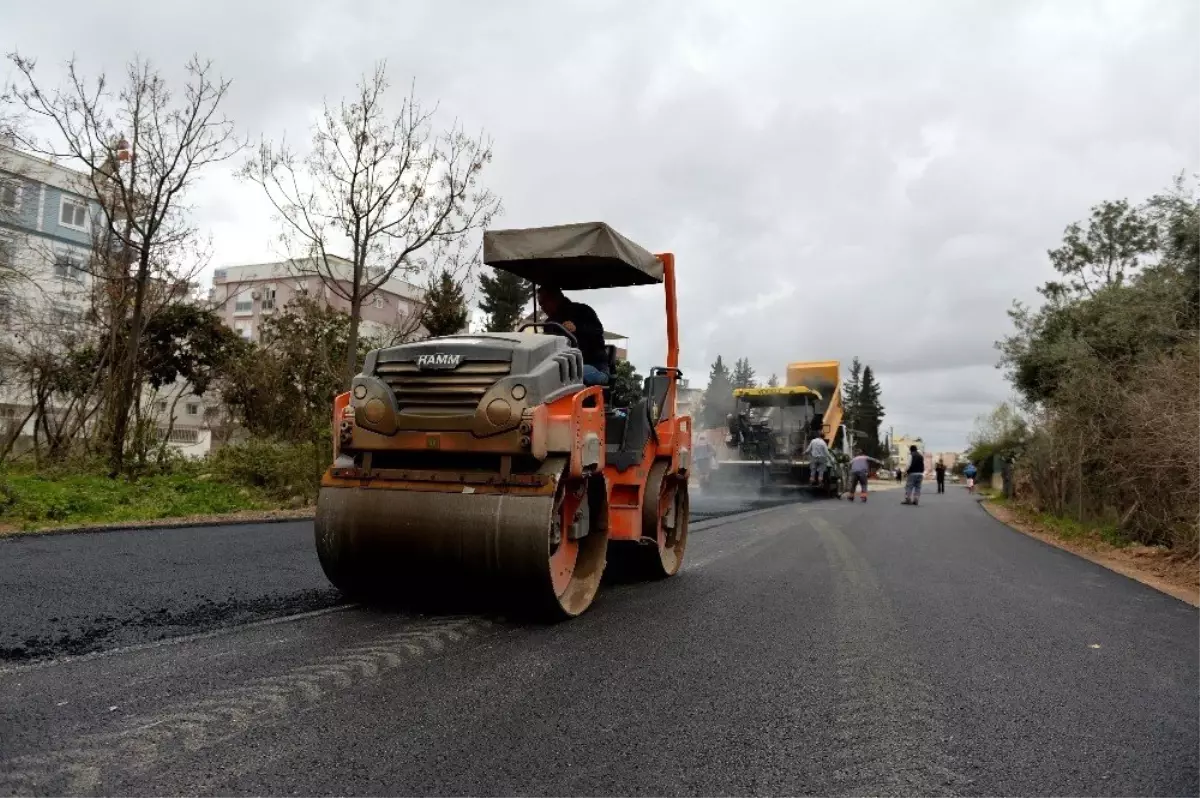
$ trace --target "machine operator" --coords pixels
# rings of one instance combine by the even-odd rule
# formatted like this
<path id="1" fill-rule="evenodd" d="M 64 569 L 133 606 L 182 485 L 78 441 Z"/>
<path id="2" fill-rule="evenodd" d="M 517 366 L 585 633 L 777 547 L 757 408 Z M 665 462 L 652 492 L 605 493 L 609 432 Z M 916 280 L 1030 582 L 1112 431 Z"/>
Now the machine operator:
<path id="1" fill-rule="evenodd" d="M 571 301 L 557 288 L 543 286 L 538 288 L 537 295 L 538 304 L 546 314 L 547 321 L 557 323 L 575 336 L 584 361 L 583 381 L 586 386 L 607 385 L 611 378 L 603 333 L 603 327 L 595 311 L 588 305 Z"/>

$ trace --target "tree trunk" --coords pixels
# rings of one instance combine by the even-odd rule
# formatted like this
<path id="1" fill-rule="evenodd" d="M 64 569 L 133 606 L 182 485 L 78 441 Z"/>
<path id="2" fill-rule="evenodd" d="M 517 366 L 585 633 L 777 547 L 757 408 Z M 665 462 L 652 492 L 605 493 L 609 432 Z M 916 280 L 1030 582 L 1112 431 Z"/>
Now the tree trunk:
<path id="1" fill-rule="evenodd" d="M 0 452 L 0 465 L 4 462 L 15 447 L 24 428 L 33 417 L 36 411 L 36 405 L 32 405 L 24 418 L 15 428 L 11 429 L 5 440 L 3 448 Z"/>
<path id="2" fill-rule="evenodd" d="M 344 389 L 349 390 L 353 378 L 357 372 L 357 362 L 358 340 L 362 298 L 358 291 L 355 291 L 351 304 L 349 329 L 347 339 L 347 346 L 344 379 Z"/>
<path id="3" fill-rule="evenodd" d="M 111 443 L 109 476 L 114 479 L 122 473 L 124 465 L 124 444 L 128 428 L 129 414 L 132 403 L 140 336 L 143 320 L 145 297 L 149 270 L 148 253 L 144 251 L 139 262 L 136 284 L 133 312 L 128 335 L 128 339 L 120 374 L 113 424 L 113 435 Z"/>

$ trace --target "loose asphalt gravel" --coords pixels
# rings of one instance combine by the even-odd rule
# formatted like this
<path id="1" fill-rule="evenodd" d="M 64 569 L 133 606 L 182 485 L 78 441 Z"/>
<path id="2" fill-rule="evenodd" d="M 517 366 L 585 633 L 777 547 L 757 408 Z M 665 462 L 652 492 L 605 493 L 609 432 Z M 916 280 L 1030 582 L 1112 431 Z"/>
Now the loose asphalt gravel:
<path id="1" fill-rule="evenodd" d="M 683 573 L 660 584 L 607 585 L 591 611 L 571 623 L 532 627 L 485 615 L 430 615 L 341 604 L 316 565 L 309 522 L 36 537 L 0 541 L 0 794 L 848 794 L 1195 795 L 1200 793 L 1197 611 L 1188 605 L 1006 528 L 983 513 L 960 488 L 927 497 L 918 508 L 900 507 L 898 493 L 879 493 L 867 504 L 826 501 L 753 508 L 700 502 Z"/>

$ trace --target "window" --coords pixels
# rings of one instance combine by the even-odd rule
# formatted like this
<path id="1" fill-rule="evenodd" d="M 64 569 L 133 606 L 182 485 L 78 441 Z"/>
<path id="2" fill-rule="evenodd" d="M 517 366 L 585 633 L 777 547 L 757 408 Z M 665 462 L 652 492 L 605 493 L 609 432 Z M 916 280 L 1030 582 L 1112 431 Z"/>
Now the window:
<path id="1" fill-rule="evenodd" d="M 0 269 L 5 267 L 15 269 L 16 265 L 16 241 L 13 235 L 0 231 Z"/>
<path id="2" fill-rule="evenodd" d="M 9 211 L 16 211 L 20 208 L 21 191 L 21 187 L 16 181 L 10 180 L 0 181 L 0 208 Z"/>
<path id="3" fill-rule="evenodd" d="M 252 336 L 252 327 L 250 323 L 245 321 L 237 321 L 234 326 L 235 331 L 245 340 L 251 340 Z"/>
<path id="4" fill-rule="evenodd" d="M 248 296 L 243 298 L 241 297 L 235 299 L 234 313 L 251 313 L 253 309 L 253 300 Z"/>
<path id="5" fill-rule="evenodd" d="M 82 314 L 72 308 L 57 307 L 50 309 L 49 314 L 50 322 L 52 326 L 60 328 L 71 328 L 79 324 L 82 319 Z"/>
<path id="6" fill-rule="evenodd" d="M 192 428 L 177 428 L 171 430 L 169 434 L 164 430 L 159 430 L 160 437 L 165 437 L 168 442 L 182 444 L 194 444 L 199 442 L 199 430 Z"/>
<path id="7" fill-rule="evenodd" d="M 276 294 L 276 288 L 273 286 L 268 286 L 263 289 L 261 307 L 264 310 L 271 310 L 275 308 Z"/>
<path id="8" fill-rule="evenodd" d="M 157 404 L 159 412 L 165 412 L 168 407 L 168 403 L 164 400 L 160 400 Z"/>
<path id="9" fill-rule="evenodd" d="M 83 259 L 77 254 L 68 250 L 60 250 L 55 253 L 54 260 L 54 276 L 60 279 L 82 282 L 84 277 Z"/>
<path id="10" fill-rule="evenodd" d="M 199 403 L 188 403 L 186 406 L 186 411 L 188 415 L 194 416 L 199 414 Z"/>
<path id="11" fill-rule="evenodd" d="M 88 225 L 88 213 L 86 205 L 83 201 L 63 195 L 60 210 L 60 222 L 62 226 L 86 232 Z"/>

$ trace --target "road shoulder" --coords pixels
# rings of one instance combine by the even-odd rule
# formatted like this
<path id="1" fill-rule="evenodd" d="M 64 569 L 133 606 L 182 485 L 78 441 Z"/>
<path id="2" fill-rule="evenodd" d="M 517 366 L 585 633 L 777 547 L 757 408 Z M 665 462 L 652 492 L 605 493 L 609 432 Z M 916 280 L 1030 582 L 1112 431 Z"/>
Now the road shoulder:
<path id="1" fill-rule="evenodd" d="M 133 520 L 119 522 L 52 526 L 25 529 L 0 524 L 0 539 L 96 532 L 105 532 L 147 529 L 177 529 L 199 527 L 244 525 L 312 519 L 316 508 L 306 507 L 292 510 L 250 510 L 219 514 L 169 517 L 157 519 Z"/>
<path id="2" fill-rule="evenodd" d="M 1170 557 L 1154 547 L 1132 546 L 1122 549 L 1097 541 L 1082 541 L 1067 540 L 1039 526 L 1034 520 L 1017 510 L 982 498 L 978 503 L 989 515 L 1012 529 L 1047 544 L 1068 552 L 1141 583 L 1193 606 L 1200 607 L 1200 584 L 1197 579 L 1196 563 L 1184 563 Z"/>

